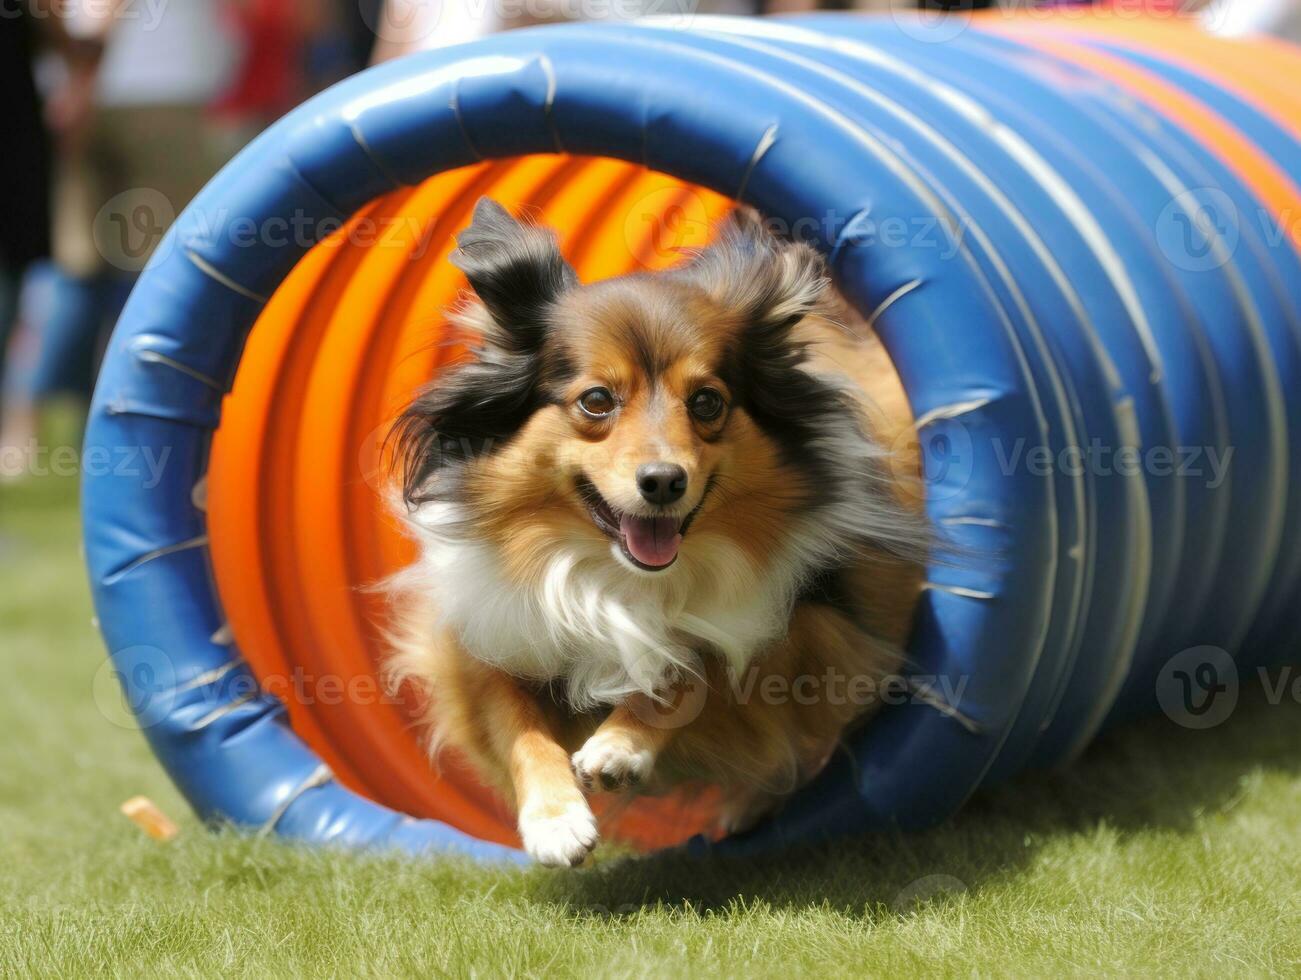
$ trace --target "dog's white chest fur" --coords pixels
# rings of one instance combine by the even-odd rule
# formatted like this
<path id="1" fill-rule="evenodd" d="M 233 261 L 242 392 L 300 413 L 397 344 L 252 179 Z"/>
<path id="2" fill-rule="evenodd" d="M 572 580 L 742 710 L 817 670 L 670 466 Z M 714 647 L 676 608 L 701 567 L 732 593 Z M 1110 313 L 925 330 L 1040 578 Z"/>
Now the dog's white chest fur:
<path id="1" fill-rule="evenodd" d="M 403 573 L 400 586 L 436 606 L 439 622 L 457 634 L 467 653 L 516 676 L 540 680 L 563 680 L 576 707 L 614 703 L 638 691 L 652 696 L 679 672 L 699 669 L 693 651 L 709 649 L 738 673 L 767 645 L 785 633 L 805 563 L 775 555 L 762 569 L 725 537 L 701 533 L 674 567 L 664 572 L 635 573 L 615 557 L 608 543 L 585 539 L 563 544 L 539 561 L 538 570 L 527 582 L 512 581 L 491 544 L 448 531 L 459 515 L 454 504 L 430 503 L 418 508 L 408 519 L 422 549 L 419 561 Z"/>

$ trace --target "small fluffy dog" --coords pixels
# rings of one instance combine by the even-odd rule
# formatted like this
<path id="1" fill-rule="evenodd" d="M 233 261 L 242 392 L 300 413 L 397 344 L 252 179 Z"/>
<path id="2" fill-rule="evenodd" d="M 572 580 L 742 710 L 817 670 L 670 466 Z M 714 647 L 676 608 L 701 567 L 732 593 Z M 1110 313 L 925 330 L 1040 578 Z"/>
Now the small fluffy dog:
<path id="1" fill-rule="evenodd" d="M 452 746 L 515 807 L 524 848 L 545 865 L 575 865 L 597 844 L 598 828 L 584 791 L 659 792 L 682 783 L 717 784 L 723 791 L 722 830 L 744 829 L 821 768 L 847 727 L 865 714 L 864 698 L 843 695 L 857 679 L 880 680 L 896 671 L 918 593 L 929 533 L 920 508 L 911 418 L 897 378 L 877 341 L 844 328 L 823 262 L 813 248 L 778 240 L 751 211 L 736 212 L 714 244 L 673 270 L 581 285 L 550 231 L 517 221 L 497 203 L 483 198 L 452 256 L 476 293 L 451 319 L 473 353 L 442 373 L 397 421 L 395 444 L 403 471 L 401 514 L 420 546 L 420 559 L 391 582 L 397 613 L 391 671 L 427 694 L 431 752 Z M 841 697 L 825 693 L 840 678 Z"/>

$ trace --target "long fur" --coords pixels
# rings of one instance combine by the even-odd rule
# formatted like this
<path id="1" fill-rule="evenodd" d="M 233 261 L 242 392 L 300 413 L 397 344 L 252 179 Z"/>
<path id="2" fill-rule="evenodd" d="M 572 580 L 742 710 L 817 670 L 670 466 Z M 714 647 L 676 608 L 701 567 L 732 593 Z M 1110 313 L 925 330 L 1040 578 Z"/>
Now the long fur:
<path id="1" fill-rule="evenodd" d="M 635 697 L 664 701 L 666 691 L 691 674 L 709 682 L 712 715 L 698 726 L 701 733 L 737 738 L 739 726 L 785 761 L 747 762 L 746 746 L 710 745 L 710 738 L 679 737 L 678 770 L 710 773 L 744 769 L 767 792 L 784 793 L 849 716 L 825 724 L 729 705 L 719 689 L 761 663 L 793 670 L 819 665 L 881 673 L 896 665 L 930 532 L 890 447 L 878 436 L 862 388 L 815 356 L 816 337 L 836 333 L 834 300 L 821 258 L 807 246 L 779 242 L 743 211 L 712 246 L 672 273 L 583 287 L 562 258 L 554 234 L 516 222 L 498 205 L 484 200 L 453 256 L 477 295 L 453 317 L 456 329 L 470 339 L 471 357 L 446 371 L 403 413 L 394 430 L 403 483 L 394 503 L 419 547 L 419 559 L 388 583 L 397 610 L 390 670 L 429 693 L 431 742 L 452 741 L 489 769 L 495 759 L 466 702 L 486 690 L 475 678 L 501 676 L 564 693 L 564 711 L 594 717 Z M 592 528 L 573 491 L 574 474 L 604 482 L 604 495 L 624 493 L 611 460 L 591 461 L 610 437 L 606 430 L 571 433 L 572 398 L 584 358 L 612 359 L 649 386 L 710 345 L 709 366 L 730 393 L 729 415 L 719 429 L 693 435 L 702 469 L 692 480 L 698 496 L 676 564 L 666 572 L 640 573 L 618 559 L 617 548 Z M 662 402 L 649 403 L 628 446 L 666 445 Z M 509 790 L 502 771 L 484 777 Z M 704 320 L 718 324 L 709 335 L 696 332 Z M 889 597 L 874 604 L 870 589 Z M 898 586 L 874 578 L 896 575 Z"/>

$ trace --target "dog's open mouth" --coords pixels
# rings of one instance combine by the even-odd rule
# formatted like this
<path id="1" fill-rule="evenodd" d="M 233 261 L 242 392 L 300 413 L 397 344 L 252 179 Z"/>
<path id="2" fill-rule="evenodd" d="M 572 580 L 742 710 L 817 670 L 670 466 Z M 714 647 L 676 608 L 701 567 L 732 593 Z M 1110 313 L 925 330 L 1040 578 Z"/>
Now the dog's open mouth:
<path id="1" fill-rule="evenodd" d="M 694 512 L 685 520 L 677 517 L 643 516 L 617 512 L 600 494 L 589 480 L 581 477 L 578 481 L 578 490 L 596 527 L 619 544 L 623 554 L 634 566 L 647 571 L 660 571 L 668 568 L 676 561 L 686 528 Z"/>

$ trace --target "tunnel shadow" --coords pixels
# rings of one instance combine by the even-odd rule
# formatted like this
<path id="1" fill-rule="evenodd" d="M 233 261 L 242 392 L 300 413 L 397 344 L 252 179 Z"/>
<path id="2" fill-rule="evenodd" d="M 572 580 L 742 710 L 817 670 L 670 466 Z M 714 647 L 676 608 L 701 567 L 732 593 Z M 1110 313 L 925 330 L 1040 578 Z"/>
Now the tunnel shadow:
<path id="1" fill-rule="evenodd" d="M 829 907 L 855 917 L 875 919 L 902 914 L 949 891 L 978 891 L 988 880 L 1003 879 L 1026 867 L 1045 846 L 1070 837 L 1091 834 L 1103 826 L 1120 839 L 1154 829 L 1186 834 L 1194 832 L 1200 817 L 1231 810 L 1243 799 L 1255 774 L 1301 777 L 1301 703 L 1291 694 L 1301 669 L 1271 671 L 1271 686 L 1284 676 L 1290 681 L 1281 698 L 1254 678 L 1244 681 L 1236 709 L 1228 720 L 1209 730 L 1190 730 L 1160 714 L 1118 727 L 1102 735 L 1077 762 L 1060 770 L 1026 772 L 1006 784 L 977 794 L 955 818 L 924 832 L 859 835 L 755 858 L 696 858 L 678 853 L 608 859 L 591 868 L 542 879 L 538 897 L 579 916 L 624 917 L 648 907 L 688 907 L 700 913 L 759 902 L 779 908 Z"/>

